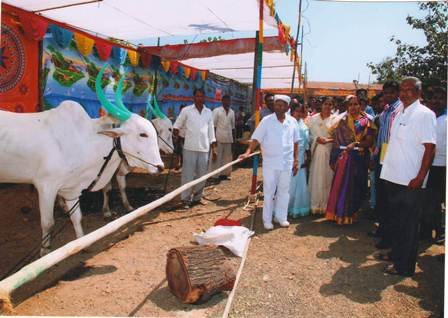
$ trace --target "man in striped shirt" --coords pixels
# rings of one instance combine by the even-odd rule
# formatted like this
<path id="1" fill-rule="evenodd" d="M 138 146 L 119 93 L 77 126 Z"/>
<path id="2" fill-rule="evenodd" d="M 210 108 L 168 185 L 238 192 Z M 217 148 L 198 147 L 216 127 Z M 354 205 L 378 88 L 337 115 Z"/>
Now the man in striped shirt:
<path id="1" fill-rule="evenodd" d="M 380 242 L 376 244 L 376 248 L 383 249 L 391 247 L 391 235 L 390 230 L 391 226 L 389 214 L 385 205 L 387 198 L 387 193 L 384 186 L 384 180 L 380 179 L 379 177 L 381 173 L 382 166 L 390 136 L 390 130 L 398 109 L 403 106 L 399 98 L 399 84 L 395 81 L 386 81 L 383 86 L 383 97 L 386 104 L 383 111 L 379 116 L 379 126 L 375 149 L 372 155 L 372 161 L 374 162 L 376 173 L 376 199 L 375 214 L 378 216 L 379 226 L 376 232 L 372 233 L 373 236 L 381 238 Z"/>

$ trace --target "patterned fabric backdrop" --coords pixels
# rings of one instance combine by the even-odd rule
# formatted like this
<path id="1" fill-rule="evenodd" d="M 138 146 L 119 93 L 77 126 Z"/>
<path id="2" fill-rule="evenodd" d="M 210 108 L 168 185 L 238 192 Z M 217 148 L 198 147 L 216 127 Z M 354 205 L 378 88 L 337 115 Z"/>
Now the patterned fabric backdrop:
<path id="1" fill-rule="evenodd" d="M 23 32 L 20 28 L 16 17 L 8 12 L 3 11 L 1 16 L 0 57 L 0 109 L 17 112 L 34 112 L 38 110 L 38 42 L 24 36 Z"/>
<path id="2" fill-rule="evenodd" d="M 149 68 L 139 66 L 133 67 L 135 56 L 130 56 L 125 49 L 114 47 L 109 59 L 105 62 L 100 59 L 96 47 L 90 48 L 88 42 L 81 50 L 74 37 L 69 41 L 70 35 L 51 32 L 52 27 L 44 38 L 43 45 L 42 65 L 43 69 L 43 93 L 44 105 L 46 109 L 56 107 L 60 102 L 69 99 L 79 102 L 91 117 L 99 117 L 102 113 L 95 92 L 95 78 L 104 63 L 109 63 L 108 67 L 103 78 L 103 85 L 106 96 L 113 101 L 119 79 L 126 74 L 123 96 L 124 103 L 130 110 L 144 116 L 149 94 L 153 91 L 157 72 L 157 98 L 159 106 L 168 117 L 174 118 L 178 115 L 180 104 L 192 104 L 192 93 L 194 88 L 204 88 L 206 95 L 206 105 L 211 108 L 217 107 L 223 94 L 229 94 L 233 97 L 234 103 L 233 107 L 245 106 L 249 104 L 248 87 L 231 80 L 220 77 L 210 73 L 204 81 L 199 74 L 194 81 L 183 75 L 183 68 L 179 67 L 174 75 L 169 69 L 166 73 L 159 64 L 158 72 L 153 62 Z"/>

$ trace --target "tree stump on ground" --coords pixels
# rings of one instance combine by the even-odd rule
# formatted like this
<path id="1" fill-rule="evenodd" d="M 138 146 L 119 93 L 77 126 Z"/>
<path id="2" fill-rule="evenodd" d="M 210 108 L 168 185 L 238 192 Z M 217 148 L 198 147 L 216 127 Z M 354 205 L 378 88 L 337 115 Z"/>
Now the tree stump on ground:
<path id="1" fill-rule="evenodd" d="M 228 290 L 232 290 L 236 278 L 236 274 L 222 250 L 215 246 L 196 246 L 192 247 L 184 247 L 174 248 L 169 251 L 167 255 L 166 274 L 170 291 L 184 303 L 195 303 L 207 301 L 213 295 L 222 291 Z"/>

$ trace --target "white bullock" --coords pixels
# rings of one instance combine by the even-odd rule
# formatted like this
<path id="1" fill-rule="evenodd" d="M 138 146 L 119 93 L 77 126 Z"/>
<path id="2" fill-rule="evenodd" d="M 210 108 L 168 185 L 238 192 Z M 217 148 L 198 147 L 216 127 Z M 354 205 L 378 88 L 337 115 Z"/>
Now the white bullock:
<path id="1" fill-rule="evenodd" d="M 106 67 L 105 65 L 97 76 L 97 93 L 102 104 L 113 117 L 108 115 L 99 119 L 91 119 L 79 103 L 72 101 L 64 101 L 57 108 L 39 113 L 22 114 L 0 111 L 0 183 L 29 183 L 34 185 L 38 191 L 42 233 L 42 241 L 41 256 L 50 251 L 50 232 L 54 224 L 53 208 L 57 194 L 63 198 L 68 209 L 74 207 L 81 194 L 96 178 L 104 162 L 104 158 L 108 155 L 113 147 L 113 138 L 120 138 L 121 148 L 127 159 L 129 166 L 142 168 L 153 174 L 164 168 L 158 148 L 156 131 L 151 123 L 142 117 L 107 101 L 102 91 L 100 81 Z M 92 191 L 100 190 L 108 184 L 122 160 L 115 151 Z M 70 216 L 77 237 L 81 237 L 83 233 L 81 222 L 82 215 L 78 204 Z"/>
<path id="2" fill-rule="evenodd" d="M 166 117 L 162 118 L 158 118 L 160 117 L 151 120 L 158 134 L 158 143 L 160 151 L 166 154 L 172 154 L 174 149 L 172 138 L 172 122 Z M 127 197 L 126 190 L 126 176 L 130 171 L 129 166 L 124 162 L 122 162 L 119 167 L 116 175 L 116 179 L 118 186 L 123 205 L 127 211 L 131 211 L 134 209 L 130 204 Z M 103 206 L 102 210 L 104 218 L 108 218 L 112 216 L 109 204 L 109 193 L 112 189 L 112 185 L 110 181 L 103 190 Z"/>

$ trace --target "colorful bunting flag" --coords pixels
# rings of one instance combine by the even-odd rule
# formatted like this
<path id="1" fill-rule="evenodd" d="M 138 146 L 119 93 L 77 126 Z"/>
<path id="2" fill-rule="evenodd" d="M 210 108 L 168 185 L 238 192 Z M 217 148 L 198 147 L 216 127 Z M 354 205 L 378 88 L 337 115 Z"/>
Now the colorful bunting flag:
<path id="1" fill-rule="evenodd" d="M 163 60 L 165 61 L 161 61 L 161 63 L 162 67 L 165 72 L 168 72 L 170 68 L 170 61 Z"/>
<path id="2" fill-rule="evenodd" d="M 185 78 L 187 78 L 187 80 L 190 76 L 191 72 L 191 68 L 187 67 L 188 66 L 183 66 L 183 70 Z"/>
<path id="3" fill-rule="evenodd" d="M 96 44 L 95 42 L 95 47 L 99 57 L 101 61 L 107 61 L 109 58 L 111 54 L 113 46 L 110 42 L 99 40 L 97 38 Z"/>
<path id="4" fill-rule="evenodd" d="M 73 37 L 73 32 L 69 31 L 69 30 L 62 28 L 57 25 L 50 25 L 49 29 L 55 42 L 57 43 L 59 47 L 63 48 L 63 49 L 68 47 Z"/>
<path id="5" fill-rule="evenodd" d="M 138 67 L 139 59 L 139 53 L 137 51 L 128 49 L 128 54 L 129 60 L 132 66 L 136 67 L 137 65 Z"/>
<path id="6" fill-rule="evenodd" d="M 87 56 L 91 54 L 95 41 L 91 38 L 79 33 L 75 33 L 74 35 L 74 39 L 78 50 L 83 56 Z"/>

